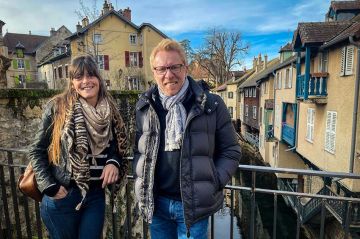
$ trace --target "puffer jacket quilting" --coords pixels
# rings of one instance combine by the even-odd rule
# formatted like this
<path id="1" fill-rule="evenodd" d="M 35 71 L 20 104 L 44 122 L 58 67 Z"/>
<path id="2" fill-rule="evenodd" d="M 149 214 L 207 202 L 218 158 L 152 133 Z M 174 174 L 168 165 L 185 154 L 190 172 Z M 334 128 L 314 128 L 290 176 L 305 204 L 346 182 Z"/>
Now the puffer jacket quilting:
<path id="1" fill-rule="evenodd" d="M 223 196 L 222 189 L 230 179 L 236 170 L 241 156 L 240 147 L 236 139 L 235 133 L 226 106 L 220 97 L 203 90 L 195 81 L 190 78 L 189 80 L 191 89 L 195 96 L 195 103 L 190 110 L 187 120 L 181 152 L 180 171 L 180 185 L 181 195 L 184 206 L 184 215 L 186 224 L 188 227 L 197 221 L 207 217 L 219 210 L 223 204 Z M 139 204 L 140 212 L 146 221 L 151 222 L 154 207 L 153 202 L 153 183 L 160 132 L 159 121 L 153 106 L 155 88 L 152 88 L 141 96 L 136 108 L 136 121 L 137 125 L 136 140 L 134 151 L 134 169 L 136 178 L 135 185 L 136 196 Z"/>

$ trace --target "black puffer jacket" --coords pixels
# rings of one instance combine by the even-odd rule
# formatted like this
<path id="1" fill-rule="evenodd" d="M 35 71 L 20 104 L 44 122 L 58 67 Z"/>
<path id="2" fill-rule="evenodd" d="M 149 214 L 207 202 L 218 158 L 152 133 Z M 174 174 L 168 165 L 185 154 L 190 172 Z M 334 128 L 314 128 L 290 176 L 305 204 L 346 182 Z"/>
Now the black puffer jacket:
<path id="1" fill-rule="evenodd" d="M 230 117 L 225 104 L 219 96 L 209 93 L 189 77 L 190 88 L 195 96 L 195 101 L 188 114 L 181 153 L 180 166 L 180 185 L 181 195 L 184 206 L 185 223 L 188 228 L 196 222 L 211 215 L 221 208 L 223 203 L 223 195 L 222 190 L 236 170 L 241 156 L 240 149 Z M 151 223 L 154 207 L 153 185 L 155 168 L 159 146 L 160 124 L 154 109 L 154 87 L 140 96 L 136 111 L 136 122 L 137 126 L 136 141 L 134 152 L 134 168 L 136 176 L 135 191 L 141 213 L 145 220 Z"/>

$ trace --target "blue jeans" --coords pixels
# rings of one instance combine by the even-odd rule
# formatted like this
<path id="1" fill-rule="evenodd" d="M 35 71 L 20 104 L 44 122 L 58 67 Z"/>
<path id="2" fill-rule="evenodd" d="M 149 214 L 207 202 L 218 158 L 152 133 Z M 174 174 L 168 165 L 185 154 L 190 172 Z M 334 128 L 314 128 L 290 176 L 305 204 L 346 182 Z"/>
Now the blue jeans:
<path id="1" fill-rule="evenodd" d="M 151 239 L 173 239 L 177 238 L 182 239 L 187 239 L 187 229 L 184 220 L 183 209 L 183 205 L 181 201 L 172 200 L 165 197 L 158 197 L 155 201 L 155 209 L 152 221 L 150 225 Z M 207 239 L 208 217 L 197 222 L 190 227 L 190 239 Z"/>
<path id="2" fill-rule="evenodd" d="M 80 210 L 75 210 L 76 205 L 81 201 L 82 197 L 80 191 L 76 186 L 69 189 L 66 197 L 62 199 L 53 199 L 45 195 L 42 200 L 40 208 L 40 211 L 42 219 L 49 232 L 51 239 L 98 239 L 102 237 L 102 233 L 104 221 L 105 207 L 105 197 L 104 190 L 100 188 L 98 189 L 93 189 L 88 192 Z"/>

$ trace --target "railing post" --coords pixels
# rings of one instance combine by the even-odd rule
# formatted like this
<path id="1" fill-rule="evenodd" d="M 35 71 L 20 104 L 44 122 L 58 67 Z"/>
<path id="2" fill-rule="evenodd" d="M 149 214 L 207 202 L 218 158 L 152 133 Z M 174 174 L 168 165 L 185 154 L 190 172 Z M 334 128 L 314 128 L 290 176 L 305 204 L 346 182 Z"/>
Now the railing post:
<path id="1" fill-rule="evenodd" d="M 273 237 L 271 238 L 276 239 L 276 235 L 277 223 L 277 193 L 274 193 L 274 209 L 273 224 Z"/>
<path id="2" fill-rule="evenodd" d="M 256 200 L 255 200 L 256 176 L 256 172 L 254 171 L 252 171 L 252 175 L 251 192 L 251 214 L 250 231 L 250 237 L 251 239 L 255 239 L 255 226 L 256 222 L 255 213 L 255 204 Z"/>
<path id="3" fill-rule="evenodd" d="M 129 182 L 127 182 L 126 185 L 126 211 L 127 229 L 127 237 L 128 239 L 132 238 L 132 234 L 131 221 L 131 210 L 130 199 L 130 195 Z"/>
<path id="4" fill-rule="evenodd" d="M 230 215 L 230 239 L 233 239 L 234 223 L 234 190 L 231 189 L 230 191 L 231 195 L 230 208 L 231 206 Z M 233 181 L 234 179 L 233 176 L 230 182 L 230 185 L 233 185 Z"/>
<path id="5" fill-rule="evenodd" d="M 2 195 L 2 199 L 4 211 L 5 223 L 6 234 L 6 238 L 11 238 L 11 229 L 12 231 L 11 225 L 9 213 L 8 203 L 6 189 L 4 172 L 4 168 L 1 164 L 0 166 L 0 175 Z"/>
<path id="6" fill-rule="evenodd" d="M 345 233 L 344 238 L 347 239 L 349 236 L 349 230 L 350 222 L 350 218 L 352 203 L 351 201 L 347 203 L 346 213 L 345 226 Z"/>
<path id="7" fill-rule="evenodd" d="M 18 203 L 16 189 L 15 181 L 15 177 L 14 168 L 13 168 L 10 166 L 9 167 L 10 183 L 12 195 L 13 207 L 15 216 L 15 220 L 16 228 L 17 238 L 22 238 L 21 231 L 21 226 L 20 222 L 19 213 Z M 9 165 L 13 165 L 13 161 L 12 152 L 7 152 L 8 162 Z"/>
<path id="8" fill-rule="evenodd" d="M 118 238 L 117 234 L 118 234 L 117 228 L 116 215 L 116 211 L 114 210 L 116 206 L 115 204 L 114 197 L 115 184 L 111 185 L 110 207 L 112 219 L 112 233 L 113 239 L 117 239 Z"/>
<path id="9" fill-rule="evenodd" d="M 321 220 L 320 235 L 320 239 L 324 239 L 325 223 L 325 214 L 326 210 L 325 205 L 325 199 L 322 199 L 321 202 Z"/>
<path id="10" fill-rule="evenodd" d="M 298 197 L 296 198 L 297 212 L 297 225 L 296 230 L 297 228 L 296 232 L 297 230 L 296 235 L 296 239 L 300 239 L 300 234 L 301 218 L 301 208 L 300 197 Z"/>

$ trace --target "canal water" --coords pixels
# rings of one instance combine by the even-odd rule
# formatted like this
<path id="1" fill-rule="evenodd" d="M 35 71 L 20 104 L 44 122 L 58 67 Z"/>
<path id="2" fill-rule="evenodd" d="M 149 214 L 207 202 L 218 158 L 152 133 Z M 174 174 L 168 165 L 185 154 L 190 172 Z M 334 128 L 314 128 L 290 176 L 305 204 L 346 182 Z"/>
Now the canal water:
<path id="1" fill-rule="evenodd" d="M 230 234 L 231 214 L 230 208 L 228 206 L 224 206 L 224 208 L 218 211 L 214 216 L 214 238 L 217 239 L 226 239 L 230 238 Z M 232 218 L 234 219 L 233 238 L 236 239 L 242 239 L 241 230 L 238 225 L 240 225 L 240 222 L 239 222 L 237 217 L 235 216 Z"/>

